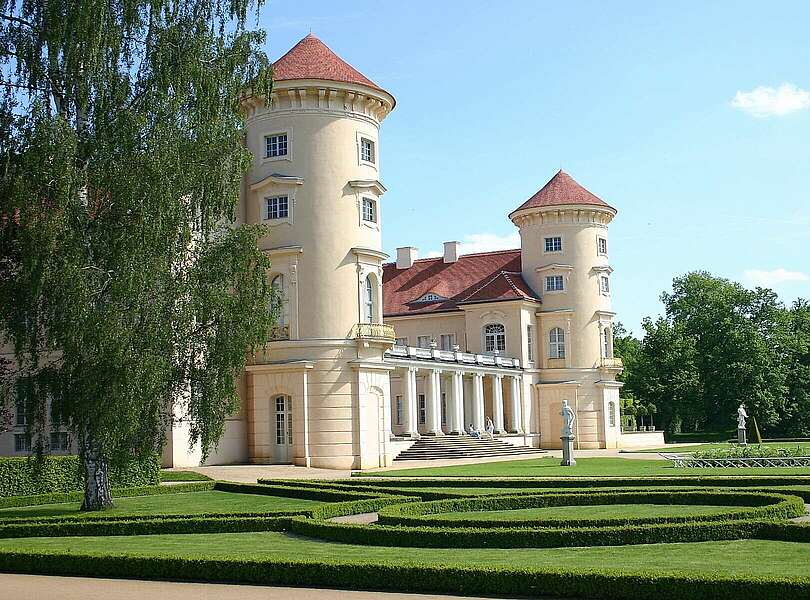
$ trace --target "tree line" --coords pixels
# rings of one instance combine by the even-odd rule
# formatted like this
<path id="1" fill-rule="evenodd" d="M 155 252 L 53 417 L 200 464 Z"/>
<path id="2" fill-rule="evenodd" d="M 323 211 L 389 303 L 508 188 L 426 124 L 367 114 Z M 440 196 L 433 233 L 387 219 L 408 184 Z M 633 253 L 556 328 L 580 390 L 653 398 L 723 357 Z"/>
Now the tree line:
<path id="1" fill-rule="evenodd" d="M 742 402 L 767 437 L 810 437 L 810 301 L 800 298 L 787 307 L 773 290 L 764 288 L 748 289 L 738 283 L 703 272 L 692 272 L 674 279 L 671 291 L 660 295 L 665 309 L 663 317 L 644 319 L 642 339 L 636 338 L 618 323 L 615 330 L 614 351 L 625 362 L 623 395 L 631 405 L 655 407 L 656 422 L 669 433 L 728 430 L 735 426 L 737 406 Z"/>

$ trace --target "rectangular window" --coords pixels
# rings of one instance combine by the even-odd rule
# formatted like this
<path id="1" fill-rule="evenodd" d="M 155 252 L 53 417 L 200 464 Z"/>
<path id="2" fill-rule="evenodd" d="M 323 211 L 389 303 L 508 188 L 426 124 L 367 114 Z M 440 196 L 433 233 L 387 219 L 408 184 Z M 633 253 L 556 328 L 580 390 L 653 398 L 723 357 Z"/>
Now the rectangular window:
<path id="1" fill-rule="evenodd" d="M 57 431 L 50 434 L 50 450 L 57 452 L 64 452 L 68 451 L 68 432 L 63 432 Z"/>
<path id="2" fill-rule="evenodd" d="M 607 239 L 605 238 L 599 237 L 598 240 L 598 254 L 601 255 L 607 255 Z"/>
<path id="3" fill-rule="evenodd" d="M 31 441 L 26 434 L 14 434 L 14 452 L 31 452 Z"/>
<path id="4" fill-rule="evenodd" d="M 288 218 L 289 214 L 289 205 L 288 196 L 278 196 L 274 197 L 266 198 L 265 214 L 264 219 L 269 220 Z"/>
<path id="5" fill-rule="evenodd" d="M 288 142 L 287 133 L 281 133 L 279 134 L 265 136 L 265 158 L 284 156 L 287 156 Z"/>
<path id="6" fill-rule="evenodd" d="M 418 420 L 419 424 L 426 424 L 426 398 L 424 394 L 418 394 Z"/>
<path id="7" fill-rule="evenodd" d="M 562 252 L 562 238 L 559 236 L 552 237 L 545 237 L 545 252 Z"/>
<path id="8" fill-rule="evenodd" d="M 375 163 L 375 144 L 372 140 L 365 138 L 361 138 L 361 160 L 364 162 Z"/>
<path id="9" fill-rule="evenodd" d="M 403 399 L 402 395 L 397 395 L 395 401 L 395 421 L 396 425 L 402 425 L 402 411 L 403 407 L 402 405 Z"/>
<path id="10" fill-rule="evenodd" d="M 600 278 L 600 289 L 603 294 L 610 294 L 610 282 L 608 276 L 602 275 Z"/>
<path id="11" fill-rule="evenodd" d="M 15 404 L 15 426 L 26 426 L 27 424 L 26 404 L 23 398 L 17 397 Z"/>
<path id="12" fill-rule="evenodd" d="M 527 339 L 527 351 L 528 361 L 534 361 L 534 351 L 533 332 L 533 328 L 531 325 L 527 325 L 526 331 Z"/>
<path id="13" fill-rule="evenodd" d="M 375 223 L 377 222 L 377 216 L 376 201 L 372 199 L 368 198 L 362 198 L 362 215 L 363 221 Z"/>
<path id="14" fill-rule="evenodd" d="M 417 336 L 417 347 L 422 348 L 431 348 L 432 337 L 428 335 L 429 336 Z"/>
<path id="15" fill-rule="evenodd" d="M 549 292 L 554 291 L 564 291 L 564 277 L 561 275 L 553 275 L 545 277 L 545 291 Z"/>
<path id="16" fill-rule="evenodd" d="M 395 339 L 395 345 L 400 346 L 408 346 L 408 338 L 406 337 L 400 337 Z"/>
<path id="17" fill-rule="evenodd" d="M 456 345 L 456 334 L 442 334 L 440 337 L 440 350 L 452 351 L 454 346 Z"/>

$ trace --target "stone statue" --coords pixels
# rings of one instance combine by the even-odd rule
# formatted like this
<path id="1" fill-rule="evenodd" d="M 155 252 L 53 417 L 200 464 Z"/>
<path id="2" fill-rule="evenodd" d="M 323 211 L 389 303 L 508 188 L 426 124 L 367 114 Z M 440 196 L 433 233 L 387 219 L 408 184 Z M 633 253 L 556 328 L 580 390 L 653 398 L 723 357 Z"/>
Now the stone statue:
<path id="1" fill-rule="evenodd" d="M 573 437 L 573 426 L 575 418 L 575 414 L 572 408 L 568 404 L 568 400 L 563 400 L 560 414 L 563 418 L 562 431 L 562 437 Z"/>
<path id="2" fill-rule="evenodd" d="M 737 428 L 740 429 L 746 429 L 746 420 L 748 416 L 743 403 L 738 407 L 737 414 L 737 423 L 738 421 Z"/>

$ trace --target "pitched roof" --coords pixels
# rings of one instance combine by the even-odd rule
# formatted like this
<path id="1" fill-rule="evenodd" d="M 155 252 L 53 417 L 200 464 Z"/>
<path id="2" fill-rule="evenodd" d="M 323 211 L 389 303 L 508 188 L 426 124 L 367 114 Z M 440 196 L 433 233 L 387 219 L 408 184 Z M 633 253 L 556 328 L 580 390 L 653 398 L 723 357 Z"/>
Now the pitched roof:
<path id="1" fill-rule="evenodd" d="M 515 210 L 512 214 L 521 210 L 529 208 L 539 208 L 551 206 L 572 205 L 591 205 L 616 210 L 612 207 L 583 187 L 568 174 L 561 169 L 535 194 Z"/>
<path id="2" fill-rule="evenodd" d="M 408 269 L 397 269 L 395 263 L 388 263 L 383 266 L 383 316 L 419 314 L 457 310 L 461 304 L 524 299 L 538 301 L 538 297 L 521 277 L 521 257 L 519 249 L 511 250 L 462 255 L 455 263 L 444 264 L 442 257 L 418 260 Z M 444 299 L 431 302 L 416 302 L 431 291 Z"/>
<path id="3" fill-rule="evenodd" d="M 385 91 L 338 56 L 319 39 L 314 34 L 310 33 L 273 64 L 273 77 L 275 81 L 306 79 L 316 79 L 349 83 L 364 85 L 381 91 Z"/>

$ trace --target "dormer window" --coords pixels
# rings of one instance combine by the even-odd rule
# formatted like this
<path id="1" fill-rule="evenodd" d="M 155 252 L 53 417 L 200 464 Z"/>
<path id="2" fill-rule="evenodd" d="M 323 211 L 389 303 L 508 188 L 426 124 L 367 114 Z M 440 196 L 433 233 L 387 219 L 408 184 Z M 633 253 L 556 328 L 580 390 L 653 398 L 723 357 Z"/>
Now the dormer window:
<path id="1" fill-rule="evenodd" d="M 562 253 L 562 236 L 553 236 L 551 237 L 546 237 L 544 240 L 544 253 Z"/>
<path id="2" fill-rule="evenodd" d="M 433 302 L 439 301 L 446 300 L 446 298 L 435 293 L 430 292 L 425 294 L 414 302 L 422 303 Z"/>
<path id="3" fill-rule="evenodd" d="M 287 156 L 288 150 L 288 136 L 286 132 L 265 136 L 265 158 L 270 158 Z"/>

